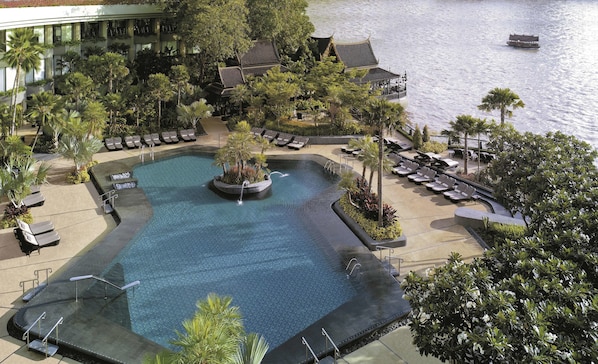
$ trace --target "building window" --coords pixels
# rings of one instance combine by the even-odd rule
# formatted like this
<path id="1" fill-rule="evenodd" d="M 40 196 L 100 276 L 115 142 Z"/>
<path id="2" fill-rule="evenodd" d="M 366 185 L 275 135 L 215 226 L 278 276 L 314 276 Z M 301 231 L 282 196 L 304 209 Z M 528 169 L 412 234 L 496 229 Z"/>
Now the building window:
<path id="1" fill-rule="evenodd" d="M 84 40 L 92 39 L 96 39 L 100 37 L 100 23 L 98 22 L 89 22 L 85 23 L 81 23 L 81 39 Z"/>
<path id="2" fill-rule="evenodd" d="M 108 27 L 108 35 L 111 37 L 123 37 L 127 35 L 126 26 L 126 21 L 122 20 L 118 20 L 120 21 L 110 21 Z"/>
<path id="3" fill-rule="evenodd" d="M 61 44 L 72 41 L 72 25 L 70 24 L 64 24 L 62 25 L 54 25 L 53 28 L 53 43 L 56 44 Z"/>
<path id="4" fill-rule="evenodd" d="M 0 68 L 0 92 L 2 92 L 7 91 L 6 86 L 6 68 Z"/>
<path id="5" fill-rule="evenodd" d="M 161 53 L 165 55 L 176 55 L 176 54 L 178 50 L 177 45 L 177 41 L 165 41 L 161 42 Z"/>
<path id="6" fill-rule="evenodd" d="M 40 27 L 34 27 L 33 30 L 36 37 L 37 37 L 38 43 L 43 44 L 44 44 L 45 40 L 44 31 L 44 27 L 42 26 L 38 26 Z"/>
<path id="7" fill-rule="evenodd" d="M 63 75 L 68 73 L 69 71 L 68 62 L 64 61 L 63 56 L 54 56 L 53 62 L 54 70 L 54 75 L 57 76 Z"/>
<path id="8" fill-rule="evenodd" d="M 134 24 L 134 34 L 137 35 L 145 36 L 149 35 L 154 34 L 153 30 L 152 21 L 151 19 L 135 19 Z"/>

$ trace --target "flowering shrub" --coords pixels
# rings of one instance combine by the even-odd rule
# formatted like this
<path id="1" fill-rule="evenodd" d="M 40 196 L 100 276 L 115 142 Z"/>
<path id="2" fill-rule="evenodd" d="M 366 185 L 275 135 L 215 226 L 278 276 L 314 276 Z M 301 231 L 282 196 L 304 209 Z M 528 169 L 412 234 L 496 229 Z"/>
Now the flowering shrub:
<path id="1" fill-rule="evenodd" d="M 2 221 L 0 223 L 1 228 L 4 229 L 17 226 L 16 219 L 18 218 L 28 223 L 33 223 L 33 218 L 31 214 L 26 206 L 15 207 L 11 202 L 6 207 Z"/>
<path id="2" fill-rule="evenodd" d="M 372 239 L 380 241 L 383 240 L 393 240 L 398 238 L 402 235 L 402 230 L 399 222 L 395 221 L 390 225 L 380 228 L 378 225 L 377 220 L 366 218 L 362 211 L 352 204 L 350 202 L 347 195 L 343 195 L 340 200 L 340 205 L 346 214 L 354 220 Z"/>

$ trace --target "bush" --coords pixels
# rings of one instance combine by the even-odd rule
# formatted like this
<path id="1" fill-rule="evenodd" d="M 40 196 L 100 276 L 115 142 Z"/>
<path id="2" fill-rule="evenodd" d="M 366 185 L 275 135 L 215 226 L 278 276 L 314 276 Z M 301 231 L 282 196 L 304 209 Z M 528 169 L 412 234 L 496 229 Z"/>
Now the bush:
<path id="1" fill-rule="evenodd" d="M 6 207 L 2 221 L 0 222 L 0 226 L 4 229 L 18 226 L 17 225 L 16 220 L 18 218 L 29 224 L 33 222 L 33 218 L 31 214 L 26 206 L 16 207 L 10 202 Z"/>
<path id="2" fill-rule="evenodd" d="M 354 220 L 372 239 L 380 241 L 383 240 L 393 240 L 398 238 L 402 235 L 402 230 L 399 222 L 396 220 L 391 224 L 382 228 L 378 227 L 377 221 L 366 218 L 362 211 L 349 202 L 348 195 L 344 194 L 340 200 L 340 205 L 346 214 Z"/>
<path id="3" fill-rule="evenodd" d="M 424 142 L 420 149 L 421 151 L 425 153 L 430 152 L 437 154 L 439 154 L 447 150 L 447 144 L 436 141 L 426 141 L 428 142 Z"/>
<path id="4" fill-rule="evenodd" d="M 508 240 L 512 240 L 517 241 L 524 237 L 527 233 L 527 229 L 525 226 L 504 224 L 498 223 L 490 223 L 487 221 L 484 222 L 484 228 L 476 232 L 483 238 L 487 245 L 491 247 L 495 247 L 499 245 Z"/>
<path id="5" fill-rule="evenodd" d="M 90 181 L 90 176 L 87 170 L 87 168 L 83 168 L 82 170 L 69 173 L 66 178 L 67 182 L 73 184 L 85 183 Z"/>

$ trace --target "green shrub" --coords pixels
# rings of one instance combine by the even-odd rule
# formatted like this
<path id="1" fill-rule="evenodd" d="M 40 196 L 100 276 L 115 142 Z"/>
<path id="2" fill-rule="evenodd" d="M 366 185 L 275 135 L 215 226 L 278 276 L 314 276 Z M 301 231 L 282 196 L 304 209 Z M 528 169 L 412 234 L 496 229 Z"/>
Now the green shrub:
<path id="1" fill-rule="evenodd" d="M 377 221 L 366 218 L 362 211 L 352 204 L 350 202 L 346 193 L 340 198 L 340 205 L 346 214 L 350 217 L 374 240 L 393 240 L 398 238 L 402 235 L 402 230 L 399 222 L 396 219 L 390 226 L 379 228 Z"/>
<path id="2" fill-rule="evenodd" d="M 436 141 L 426 141 L 428 142 L 424 142 L 420 149 L 421 151 L 425 153 L 430 152 L 437 154 L 439 154 L 447 150 L 447 144 Z"/>
<path id="3" fill-rule="evenodd" d="M 484 223 L 484 228 L 476 230 L 488 246 L 495 247 L 508 240 L 512 240 L 517 241 L 527 235 L 527 230 L 526 226 L 496 223 L 493 223 L 486 220 Z"/>
<path id="4" fill-rule="evenodd" d="M 83 169 L 77 172 L 72 172 L 67 175 L 66 179 L 68 183 L 74 184 L 85 183 L 90 181 L 90 176 L 86 168 Z"/>
<path id="5" fill-rule="evenodd" d="M 1 229 L 5 229 L 17 226 L 16 219 L 18 218 L 29 224 L 33 223 L 33 218 L 31 214 L 26 206 L 19 207 L 15 207 L 10 202 L 5 209 L 4 215 L 2 220 L 0 222 Z"/>

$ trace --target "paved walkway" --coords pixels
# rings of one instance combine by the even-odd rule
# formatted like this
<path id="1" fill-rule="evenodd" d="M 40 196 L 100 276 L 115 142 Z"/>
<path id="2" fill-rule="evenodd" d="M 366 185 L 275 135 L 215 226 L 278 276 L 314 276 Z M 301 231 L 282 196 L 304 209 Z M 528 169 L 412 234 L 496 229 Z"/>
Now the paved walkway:
<path id="1" fill-rule="evenodd" d="M 74 261 L 116 226 L 111 216 L 102 212 L 99 196 L 92 183 L 73 185 L 65 183 L 65 174 L 74 167 L 72 161 L 55 158 L 48 161 L 52 166 L 48 181 L 40 190 L 46 198 L 46 204 L 31 209 L 35 222 L 51 220 L 62 238 L 59 246 L 43 248 L 41 253 L 34 252 L 28 257 L 21 252 L 11 229 L 0 230 L 0 363 L 28 363 L 41 360 L 43 356 L 27 350 L 24 342 L 9 336 L 6 329 L 7 323 L 23 304 L 21 297 L 24 289 L 30 289 L 37 270 L 40 282 L 44 282 L 48 271 L 50 284 L 53 274 Z M 455 224 L 453 217 L 456 208 L 463 205 L 484 211 L 487 207 L 476 202 L 454 204 L 444 198 L 408 181 L 390 174 L 384 177 L 384 200 L 397 209 L 407 242 L 407 246 L 394 249 L 391 254 L 404 260 L 400 267 L 401 278 L 409 271 L 423 272 L 427 269 L 444 263 L 450 252 L 457 251 L 467 259 L 481 255 L 483 250 L 462 226 Z M 411 336 L 407 327 L 402 327 L 363 347 L 343 357 L 340 363 L 380 364 L 411 363 L 440 363 L 437 359 L 422 357 L 411 342 Z M 275 148 L 268 153 L 303 153 L 318 154 L 348 165 L 361 172 L 360 162 L 341 158 L 341 145 L 311 145 L 299 151 L 292 151 L 285 148 Z M 204 145 L 219 146 L 224 144 L 228 132 L 224 124 L 218 118 L 212 118 L 202 123 L 208 135 L 199 137 L 196 143 Z M 140 150 L 124 150 L 113 152 L 96 153 L 94 160 L 105 162 L 140 155 Z M 44 362 L 76 363 L 76 361 L 56 355 Z M 181 143 L 177 145 L 165 145 L 155 148 L 155 153 L 185 145 Z M 144 158 L 150 158 L 147 150 Z M 4 200 L 0 208 L 7 204 Z"/>

